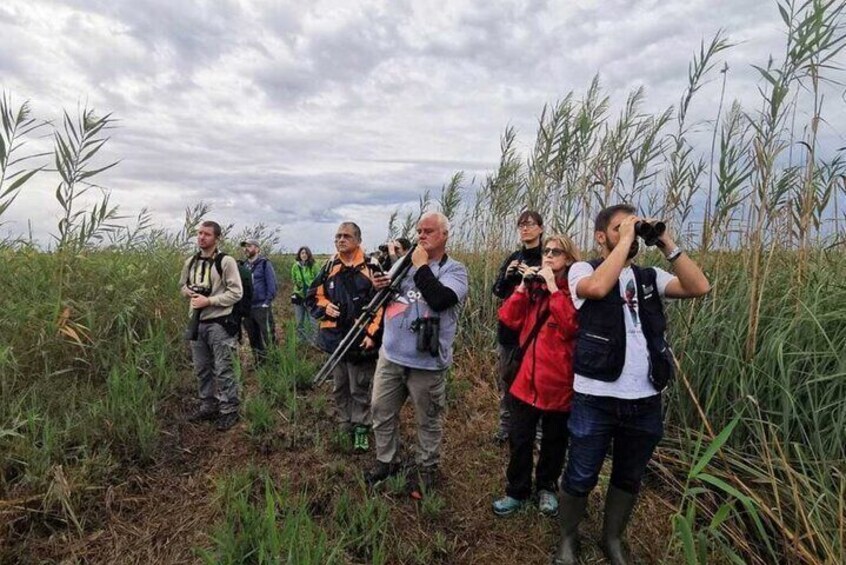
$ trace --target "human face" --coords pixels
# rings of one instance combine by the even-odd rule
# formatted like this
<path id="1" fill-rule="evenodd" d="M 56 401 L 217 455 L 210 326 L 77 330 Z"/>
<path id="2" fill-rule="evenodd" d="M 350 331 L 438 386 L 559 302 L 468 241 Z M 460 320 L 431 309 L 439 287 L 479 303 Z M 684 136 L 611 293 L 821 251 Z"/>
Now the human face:
<path id="1" fill-rule="evenodd" d="M 544 267 L 548 267 L 557 275 L 573 263 L 573 259 L 567 255 L 567 254 L 557 241 L 549 241 L 544 247 L 542 251 L 542 263 Z"/>
<path id="2" fill-rule="evenodd" d="M 351 253 L 357 249 L 360 243 L 360 241 L 355 235 L 353 228 L 347 225 L 341 225 L 337 230 L 335 236 L 335 246 L 337 251 L 342 254 L 346 254 Z"/>
<path id="3" fill-rule="evenodd" d="M 301 250 L 299 254 L 299 257 L 300 261 L 304 262 L 307 261 L 308 257 L 308 253 L 304 250 Z"/>
<path id="4" fill-rule="evenodd" d="M 528 218 L 518 224 L 518 231 L 522 244 L 530 244 L 538 242 L 543 232 L 543 227 L 536 223 L 534 219 Z"/>
<path id="5" fill-rule="evenodd" d="M 244 252 L 246 256 L 250 259 L 254 258 L 258 254 L 259 250 L 257 246 L 250 244 L 244 245 Z"/>
<path id="6" fill-rule="evenodd" d="M 430 256 L 435 255 L 444 251 L 448 235 L 441 227 L 436 217 L 428 216 L 419 221 L 417 227 L 418 243 Z"/>
<path id="7" fill-rule="evenodd" d="M 620 239 L 620 234 L 619 229 L 622 222 L 627 218 L 634 215 L 624 211 L 620 211 L 612 216 L 605 231 L 595 233 L 596 240 L 603 249 L 603 255 L 606 256 L 615 248 Z M 631 259 L 637 254 L 639 247 L 637 237 L 632 244 L 628 257 Z"/>
<path id="8" fill-rule="evenodd" d="M 200 226 L 197 231 L 197 246 L 204 251 L 213 251 L 217 244 L 218 238 L 215 236 L 213 228 L 209 226 Z"/>

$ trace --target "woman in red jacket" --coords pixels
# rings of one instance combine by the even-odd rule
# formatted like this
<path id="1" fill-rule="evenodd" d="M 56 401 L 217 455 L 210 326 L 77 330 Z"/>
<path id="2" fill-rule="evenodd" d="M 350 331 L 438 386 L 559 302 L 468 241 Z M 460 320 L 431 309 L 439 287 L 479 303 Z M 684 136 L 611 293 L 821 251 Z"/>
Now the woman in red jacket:
<path id="1" fill-rule="evenodd" d="M 539 271 L 531 267 L 522 267 L 523 280 L 512 295 L 499 308 L 499 318 L 507 327 L 520 332 L 519 342 L 522 353 L 519 370 L 510 388 L 512 415 L 512 425 L 509 437 L 510 459 L 507 470 L 506 495 L 493 503 L 493 511 L 500 516 L 509 515 L 526 504 L 532 493 L 533 448 L 536 428 L 540 420 L 542 428 L 542 436 L 535 478 L 539 509 L 544 514 L 554 516 L 558 514 L 557 483 L 562 470 L 568 442 L 567 423 L 572 395 L 573 375 L 572 361 L 577 327 L 576 312 L 570 296 L 567 278 L 568 267 L 580 259 L 578 250 L 570 238 L 559 234 L 548 238 L 543 249 L 542 265 Z"/>

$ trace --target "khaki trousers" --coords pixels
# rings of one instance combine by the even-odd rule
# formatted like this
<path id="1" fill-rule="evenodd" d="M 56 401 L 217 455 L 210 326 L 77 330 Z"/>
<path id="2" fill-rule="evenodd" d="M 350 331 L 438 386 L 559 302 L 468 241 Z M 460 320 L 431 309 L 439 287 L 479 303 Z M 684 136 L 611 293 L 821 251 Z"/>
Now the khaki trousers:
<path id="1" fill-rule="evenodd" d="M 443 416 L 446 400 L 446 391 L 445 370 L 431 371 L 407 368 L 396 364 L 386 359 L 380 351 L 374 376 L 372 401 L 371 405 L 377 460 L 386 463 L 398 462 L 400 441 L 399 416 L 402 406 L 410 396 L 414 409 L 417 427 L 417 443 L 416 464 L 425 467 L 437 466 L 439 459 L 439 452 L 443 434 Z"/>

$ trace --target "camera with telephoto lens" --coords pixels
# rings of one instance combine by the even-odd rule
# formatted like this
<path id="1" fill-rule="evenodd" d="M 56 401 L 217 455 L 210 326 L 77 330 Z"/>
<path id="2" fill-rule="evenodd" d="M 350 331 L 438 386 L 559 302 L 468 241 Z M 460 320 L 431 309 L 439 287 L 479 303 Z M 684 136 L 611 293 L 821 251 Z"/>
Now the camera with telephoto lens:
<path id="1" fill-rule="evenodd" d="M 411 325 L 411 330 L 416 333 L 416 350 L 423 352 L 429 352 L 432 357 L 437 357 L 439 352 L 439 329 L 440 319 L 437 317 L 426 317 L 424 318 L 418 318 L 413 321 Z"/>
<path id="2" fill-rule="evenodd" d="M 185 339 L 189 341 L 196 341 L 198 338 L 199 330 L 200 316 L 202 309 L 193 309 L 191 320 L 185 332 Z M 193 293 L 208 297 L 211 293 L 211 287 L 198 285 L 188 285 L 187 289 Z"/>
<path id="3" fill-rule="evenodd" d="M 664 222 L 658 221 L 653 222 L 639 221 L 635 223 L 635 234 L 643 239 L 645 244 L 648 246 L 661 246 L 660 237 L 666 230 L 666 226 Z"/>

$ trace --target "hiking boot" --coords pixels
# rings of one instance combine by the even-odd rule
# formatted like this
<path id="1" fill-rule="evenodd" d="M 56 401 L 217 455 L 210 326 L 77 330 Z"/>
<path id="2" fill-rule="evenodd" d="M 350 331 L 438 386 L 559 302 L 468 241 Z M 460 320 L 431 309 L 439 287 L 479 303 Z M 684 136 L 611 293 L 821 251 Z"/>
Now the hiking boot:
<path id="1" fill-rule="evenodd" d="M 366 484 L 371 487 L 375 487 L 388 478 L 399 474 L 401 468 L 398 463 L 386 463 L 377 460 L 376 464 L 368 471 L 364 475 L 364 479 Z"/>
<path id="2" fill-rule="evenodd" d="M 356 426 L 354 434 L 354 450 L 357 452 L 365 452 L 369 450 L 369 429 L 365 426 Z"/>
<path id="3" fill-rule="evenodd" d="M 188 422 L 197 422 L 214 420 L 220 415 L 217 407 L 209 405 L 202 405 L 188 416 Z"/>
<path id="4" fill-rule="evenodd" d="M 558 516 L 559 508 L 558 500 L 554 492 L 547 490 L 538 490 L 538 507 L 540 512 L 545 515 L 551 517 Z"/>
<path id="5" fill-rule="evenodd" d="M 501 517 L 508 516 L 523 508 L 527 501 L 517 499 L 507 495 L 494 501 L 492 505 L 493 511 L 496 515 Z"/>
<path id="6" fill-rule="evenodd" d="M 578 527 L 585 514 L 588 498 L 587 496 L 581 497 L 572 496 L 565 491 L 561 493 L 559 517 L 560 521 L 560 538 L 559 545 L 552 561 L 552 565 L 576 565 L 578 561 L 579 544 Z"/>
<path id="7" fill-rule="evenodd" d="M 612 565 L 625 565 L 630 563 L 628 553 L 624 548 L 622 539 L 636 501 L 637 496 L 612 486 L 609 486 L 606 498 L 603 529 L 600 546 Z"/>
<path id="8" fill-rule="evenodd" d="M 233 427 L 239 420 L 239 415 L 237 411 L 235 411 L 220 415 L 216 422 L 216 429 L 219 431 L 226 431 Z"/>
<path id="9" fill-rule="evenodd" d="M 437 482 L 437 467 L 423 467 L 416 470 L 413 474 L 409 489 L 410 497 L 416 500 L 421 500 L 427 492 L 430 492 Z"/>

